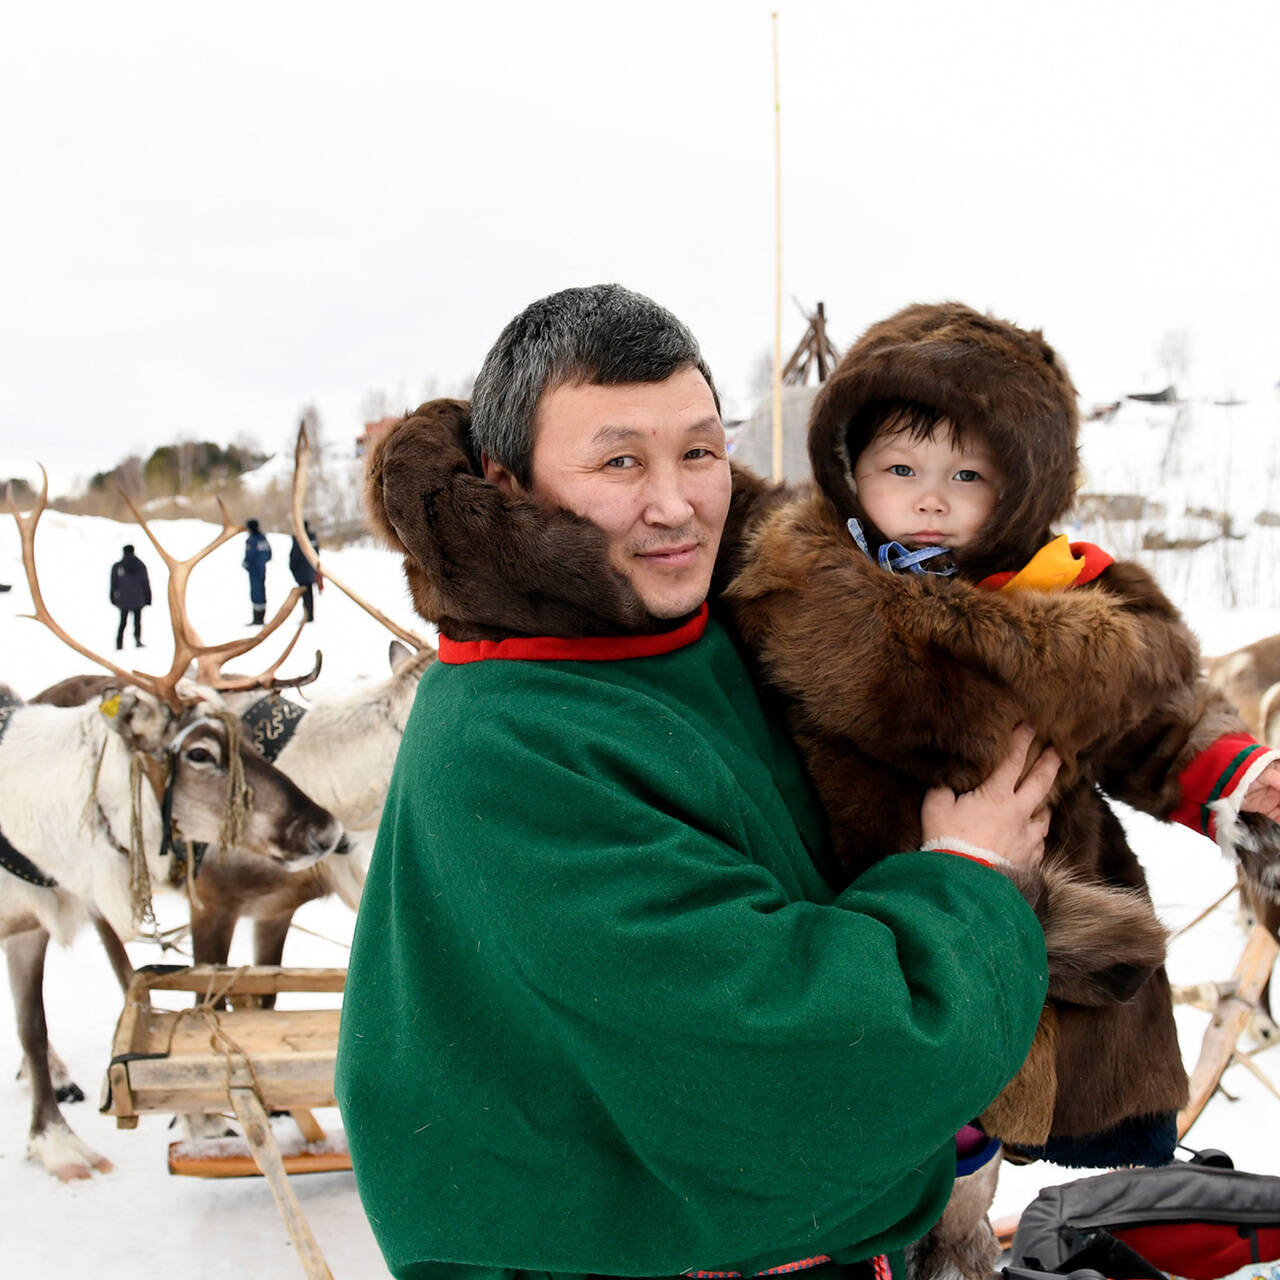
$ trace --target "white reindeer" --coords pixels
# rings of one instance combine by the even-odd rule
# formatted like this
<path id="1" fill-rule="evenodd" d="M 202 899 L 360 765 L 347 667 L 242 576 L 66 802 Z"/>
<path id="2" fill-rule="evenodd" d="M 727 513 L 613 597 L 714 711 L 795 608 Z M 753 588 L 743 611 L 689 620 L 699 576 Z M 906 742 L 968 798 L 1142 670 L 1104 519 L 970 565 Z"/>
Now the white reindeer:
<path id="1" fill-rule="evenodd" d="M 149 911 L 148 885 L 167 876 L 162 849 L 174 839 L 230 842 L 263 860 L 303 867 L 345 847 L 341 824 L 243 742 L 216 692 L 183 685 L 179 676 L 193 656 L 245 651 L 269 633 L 219 647 L 192 643 L 182 607 L 187 574 L 196 561 L 239 531 L 224 514 L 224 532 L 189 562 L 171 562 L 170 602 L 175 634 L 175 665 L 165 678 L 126 672 L 81 646 L 59 627 L 44 605 L 35 569 L 34 534 L 47 497 L 47 485 L 32 516 L 23 521 L 14 507 L 36 617 L 76 650 L 114 671 L 122 685 L 91 705 L 71 709 L 10 703 L 0 717 L 0 935 L 6 952 L 33 1102 L 28 1154 L 65 1182 L 111 1166 L 72 1132 L 58 1106 L 51 1076 L 42 989 L 44 958 L 50 936 L 66 943 L 86 919 L 99 919 L 117 933 L 131 934 Z M 291 599 L 271 625 L 278 626 L 297 600 Z"/>

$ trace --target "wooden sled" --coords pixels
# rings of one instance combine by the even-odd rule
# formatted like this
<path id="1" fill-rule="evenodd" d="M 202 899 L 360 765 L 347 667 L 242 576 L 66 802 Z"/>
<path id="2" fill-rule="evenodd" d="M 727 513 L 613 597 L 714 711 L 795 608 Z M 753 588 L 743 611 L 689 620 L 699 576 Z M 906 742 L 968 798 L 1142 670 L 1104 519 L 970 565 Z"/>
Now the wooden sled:
<path id="1" fill-rule="evenodd" d="M 1250 931 L 1244 950 L 1231 978 L 1223 982 L 1174 987 L 1174 1000 L 1207 1009 L 1214 1015 L 1202 1042 L 1198 1061 L 1191 1073 L 1188 1104 L 1178 1114 L 1177 1132 L 1180 1141 L 1202 1112 L 1217 1088 L 1225 1069 L 1234 1063 L 1244 1066 L 1260 1078 L 1275 1093 L 1275 1089 L 1247 1054 L 1236 1048 L 1239 1038 L 1258 1009 L 1259 996 L 1272 971 L 1280 945 L 1264 925 L 1255 924 Z"/>
<path id="2" fill-rule="evenodd" d="M 150 966 L 135 972 L 114 1037 L 102 1111 L 115 1116 L 119 1128 L 134 1128 L 143 1113 L 179 1114 L 233 1109 L 245 1132 L 242 1144 L 174 1142 L 169 1151 L 169 1172 L 196 1176 L 223 1177 L 261 1173 L 268 1183 L 307 1276 L 313 1280 L 333 1279 L 290 1185 L 287 1174 L 351 1169 L 344 1141 L 328 1138 L 311 1109 L 335 1105 L 333 1086 L 340 1008 L 266 1009 L 251 1007 L 224 1008 L 224 1002 L 239 997 L 290 992 L 342 993 L 345 983 L 345 969 L 201 966 Z M 304 1141 L 303 1149 L 283 1155 L 270 1123 L 270 1111 L 288 1111 L 297 1123 Z M 152 1005 L 152 991 L 192 992 L 200 1001 L 192 1007 L 169 1009 Z"/>

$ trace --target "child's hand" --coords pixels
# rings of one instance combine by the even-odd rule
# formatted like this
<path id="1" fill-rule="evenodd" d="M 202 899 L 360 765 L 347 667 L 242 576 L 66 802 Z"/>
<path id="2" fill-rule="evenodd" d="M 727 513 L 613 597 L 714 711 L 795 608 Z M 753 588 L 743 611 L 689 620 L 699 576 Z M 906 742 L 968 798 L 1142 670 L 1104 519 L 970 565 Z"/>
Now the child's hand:
<path id="1" fill-rule="evenodd" d="M 1247 790 L 1240 804 L 1241 811 L 1257 813 L 1280 823 L 1280 761 L 1275 761 L 1268 766 L 1254 781 Z"/>
<path id="2" fill-rule="evenodd" d="M 1014 865 L 1035 866 L 1042 856 L 1050 819 L 1046 800 L 1060 766 L 1060 756 L 1051 748 L 1046 748 L 1022 778 L 1035 733 L 1029 725 L 1019 725 L 1014 731 L 1009 752 L 984 782 L 974 790 L 958 795 L 946 786 L 933 788 L 926 794 L 922 809 L 923 841 L 944 843 L 949 839 L 986 850 Z"/>

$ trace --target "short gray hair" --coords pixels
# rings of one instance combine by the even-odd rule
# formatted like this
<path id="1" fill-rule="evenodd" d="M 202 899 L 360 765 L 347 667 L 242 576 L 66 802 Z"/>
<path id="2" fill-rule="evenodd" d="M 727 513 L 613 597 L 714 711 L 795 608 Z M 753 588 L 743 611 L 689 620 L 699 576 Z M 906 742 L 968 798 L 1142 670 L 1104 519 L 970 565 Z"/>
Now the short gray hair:
<path id="1" fill-rule="evenodd" d="M 567 289 L 530 304 L 507 325 L 487 355 L 476 380 L 472 396 L 471 444 L 477 456 L 482 452 L 509 470 L 521 485 L 529 484 L 536 408 L 542 393 L 568 383 L 619 385 L 662 381 L 685 368 L 695 368 L 707 380 L 719 412 L 719 398 L 710 372 L 690 331 L 671 313 L 648 298 L 615 284 Z"/>

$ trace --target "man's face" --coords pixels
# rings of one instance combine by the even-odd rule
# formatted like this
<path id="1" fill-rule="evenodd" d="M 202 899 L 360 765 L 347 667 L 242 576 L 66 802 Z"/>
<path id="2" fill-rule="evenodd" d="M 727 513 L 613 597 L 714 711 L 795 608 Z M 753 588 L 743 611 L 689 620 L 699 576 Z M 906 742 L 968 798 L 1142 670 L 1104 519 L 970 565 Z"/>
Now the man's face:
<path id="1" fill-rule="evenodd" d="M 978 443 L 960 444 L 945 424 L 931 438 L 915 439 L 907 432 L 875 436 L 858 458 L 853 471 L 859 501 L 870 518 L 887 537 L 914 549 L 931 544 L 959 550 L 971 542 L 995 508 L 1003 476 L 988 448 Z"/>
<path id="2" fill-rule="evenodd" d="M 675 618 L 694 611 L 706 597 L 730 501 L 731 482 L 723 427 L 708 383 L 696 369 L 683 369 L 661 382 L 619 385 L 567 384 L 542 393 L 536 412 L 529 495 L 544 505 L 565 508 L 593 522 L 607 535 L 610 563 L 627 577 L 643 604 L 657 618 Z M 520 488 L 506 469 L 486 460 L 486 476 L 511 492 Z"/>

